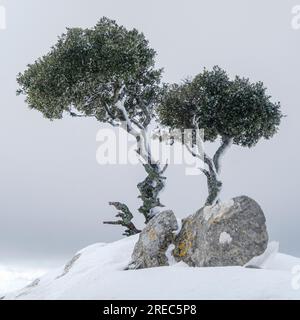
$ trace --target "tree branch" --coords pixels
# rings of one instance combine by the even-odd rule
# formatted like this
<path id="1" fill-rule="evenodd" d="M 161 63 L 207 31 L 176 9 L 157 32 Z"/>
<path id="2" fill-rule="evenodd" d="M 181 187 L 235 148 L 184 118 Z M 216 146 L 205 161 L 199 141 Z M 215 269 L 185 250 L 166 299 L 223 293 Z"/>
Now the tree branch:
<path id="1" fill-rule="evenodd" d="M 116 119 L 115 114 L 114 116 L 112 112 L 111 112 L 106 104 L 104 104 L 105 111 L 106 111 L 109 116 L 110 116 L 112 120 L 115 120 Z"/>
<path id="2" fill-rule="evenodd" d="M 110 202 L 109 204 L 113 206 L 118 210 L 119 210 L 118 214 L 115 216 L 121 218 L 121 220 L 113 221 L 106 221 L 102 223 L 106 224 L 115 225 L 120 225 L 127 228 L 124 233 L 123 235 L 128 236 L 129 236 L 140 233 L 141 231 L 136 228 L 132 221 L 133 217 L 133 215 L 125 204 L 118 202 Z"/>
<path id="3" fill-rule="evenodd" d="M 68 111 L 71 117 L 95 117 L 95 114 L 90 115 L 78 114 L 74 112 L 70 111 Z"/>
<path id="4" fill-rule="evenodd" d="M 160 173 L 161 175 L 164 174 L 164 173 L 167 169 L 168 168 L 168 164 L 167 162 L 161 170 Z"/>
<path id="5" fill-rule="evenodd" d="M 190 152 L 193 157 L 197 157 L 198 159 L 203 160 L 203 159 L 199 154 L 194 152 L 188 144 L 188 143 L 183 144 L 185 145 L 186 149 Z"/>
<path id="6" fill-rule="evenodd" d="M 145 127 L 147 127 L 150 123 L 152 119 L 151 115 L 150 115 L 149 111 L 146 106 L 144 102 L 141 97 L 138 97 L 136 98 L 138 103 L 145 115 L 146 119 L 145 118 L 145 123 L 142 125 Z"/>
<path id="7" fill-rule="evenodd" d="M 140 122 L 139 124 L 137 120 L 133 119 L 131 119 L 132 123 L 136 125 L 139 129 L 144 130 L 146 129 L 140 124 Z"/>
<path id="8" fill-rule="evenodd" d="M 217 174 L 214 164 L 213 160 L 205 153 L 204 154 L 204 159 L 205 165 L 206 163 L 209 169 L 210 173 L 214 173 L 216 176 Z"/>
<path id="9" fill-rule="evenodd" d="M 210 178 L 210 174 L 208 170 L 201 168 L 200 169 L 203 174 L 206 174 L 204 175 L 208 178 Z"/>
<path id="10" fill-rule="evenodd" d="M 121 111 L 123 115 L 125 120 L 126 130 L 129 133 L 136 137 L 139 136 L 139 133 L 133 128 L 132 123 L 130 119 L 126 109 L 123 103 L 123 102 L 118 101 L 116 104 L 116 107 Z"/>

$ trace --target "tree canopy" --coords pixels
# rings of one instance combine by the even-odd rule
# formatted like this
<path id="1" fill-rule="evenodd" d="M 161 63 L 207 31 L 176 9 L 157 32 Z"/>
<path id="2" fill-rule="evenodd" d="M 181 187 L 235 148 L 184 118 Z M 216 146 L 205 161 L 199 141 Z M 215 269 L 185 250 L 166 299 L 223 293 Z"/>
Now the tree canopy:
<path id="1" fill-rule="evenodd" d="M 231 80 L 225 71 L 216 66 L 211 71 L 205 70 L 201 73 L 191 80 L 187 80 L 180 85 L 176 84 L 170 85 L 167 89 L 158 108 L 159 116 L 162 124 L 173 129 L 191 129 L 197 127 L 204 130 L 204 140 L 214 142 L 218 137 L 225 139 L 231 139 L 234 144 L 242 146 L 252 147 L 262 138 L 269 139 L 277 132 L 282 116 L 279 103 L 273 103 L 262 82 L 251 83 L 249 79 L 237 77 Z"/>
<path id="2" fill-rule="evenodd" d="M 138 122 L 140 126 L 147 125 L 150 121 L 153 111 L 153 107 L 157 97 L 161 75 L 161 71 L 154 68 L 155 51 L 149 45 L 143 34 L 134 29 L 129 31 L 122 26 L 117 25 L 115 21 L 103 17 L 92 29 L 71 28 L 59 38 L 58 42 L 51 48 L 50 52 L 28 66 L 24 73 L 20 73 L 17 80 L 20 86 L 18 93 L 26 94 L 26 100 L 30 108 L 40 111 L 47 119 L 61 119 L 66 112 L 73 116 L 91 116 L 102 122 L 108 122 L 114 125 L 121 121 L 125 120 L 124 112 L 118 107 L 118 103 L 122 102 L 128 116 L 134 121 Z"/>
<path id="3" fill-rule="evenodd" d="M 206 205 L 213 205 L 219 201 L 219 196 L 222 189 L 222 183 L 220 179 L 221 158 L 232 143 L 238 145 L 246 147 L 252 147 L 262 138 L 269 139 L 277 132 L 282 116 L 279 103 L 272 102 L 262 82 L 253 83 L 248 79 L 236 76 L 232 81 L 226 72 L 216 65 L 211 71 L 205 70 L 191 80 L 187 80 L 181 84 L 174 84 L 166 87 L 159 106 L 158 111 L 160 122 L 165 126 L 176 130 L 192 129 L 197 138 L 197 129 L 204 129 L 204 136 L 201 140 L 213 142 L 219 137 L 222 143 L 211 158 L 193 138 L 191 147 L 186 141 L 182 141 L 193 156 L 200 158 L 204 163 L 206 167 L 200 169 L 207 176 L 208 194 Z"/>
<path id="4" fill-rule="evenodd" d="M 213 204 L 217 201 L 222 184 L 218 177 L 221 156 L 232 143 L 242 146 L 252 147 L 262 138 L 269 139 L 277 132 L 282 116 L 279 103 L 272 102 L 262 82 L 251 83 L 249 79 L 238 77 L 230 79 L 226 72 L 217 66 L 210 71 L 206 69 L 192 79 L 179 84 L 161 86 L 162 69 L 155 69 L 155 52 L 150 46 L 144 35 L 135 29 L 129 30 L 104 16 L 93 28 L 86 29 L 78 28 L 70 28 L 58 38 L 57 42 L 48 53 L 29 65 L 26 70 L 18 75 L 19 94 L 24 94 L 29 107 L 39 111 L 49 120 L 60 119 L 66 114 L 75 117 L 93 117 L 100 122 L 109 123 L 114 126 L 120 126 L 135 137 L 137 142 L 137 152 L 146 163 L 143 164 L 148 176 L 138 187 L 143 205 L 138 209 L 144 216 L 147 224 L 155 214 L 157 208 L 164 206 L 160 203 L 159 194 L 165 185 L 163 174 L 167 167 L 161 168 L 159 162 L 153 161 L 147 128 L 156 114 L 161 124 L 172 129 L 204 129 L 204 140 L 212 142 L 221 137 L 221 145 L 212 159 L 205 153 L 203 159 L 208 168 L 202 170 L 208 179 L 209 197 L 206 203 Z M 132 222 L 133 215 L 125 204 L 117 202 L 111 202 L 119 211 L 117 216 L 120 220 L 108 223 L 121 225 L 127 227 L 125 235 L 139 232 Z"/>

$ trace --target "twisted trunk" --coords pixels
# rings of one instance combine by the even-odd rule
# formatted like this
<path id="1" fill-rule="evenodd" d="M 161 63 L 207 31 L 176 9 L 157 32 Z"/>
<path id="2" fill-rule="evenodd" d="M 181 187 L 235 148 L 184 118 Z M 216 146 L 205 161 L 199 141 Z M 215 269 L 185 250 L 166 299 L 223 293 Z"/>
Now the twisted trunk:
<path id="1" fill-rule="evenodd" d="M 206 200 L 205 205 L 208 206 L 213 205 L 218 202 L 220 193 L 222 189 L 222 183 L 220 180 L 213 161 L 206 155 L 204 155 L 204 161 L 207 165 L 208 166 L 208 170 L 202 170 L 206 176 L 207 178 L 208 192 L 208 196 Z"/>
<path id="2" fill-rule="evenodd" d="M 162 170 L 158 162 L 155 162 L 152 156 L 147 129 L 141 131 L 141 134 L 136 137 L 137 141 L 137 152 L 140 157 L 144 160 L 143 166 L 147 174 L 146 179 L 137 185 L 140 192 L 139 198 L 143 201 L 143 205 L 137 210 L 144 215 L 146 224 L 151 220 L 156 213 L 154 208 L 164 207 L 160 202 L 159 194 L 164 188 L 166 179 L 163 175 L 168 166 L 166 164 Z"/>
<path id="3" fill-rule="evenodd" d="M 196 129 L 195 134 L 195 139 L 193 142 L 193 149 L 186 142 L 185 145 L 187 149 L 193 156 L 198 158 L 204 162 L 208 169 L 200 169 L 205 175 L 207 179 L 208 192 L 208 196 L 204 205 L 208 206 L 216 204 L 219 200 L 220 192 L 221 194 L 223 184 L 219 176 L 221 169 L 221 160 L 225 153 L 230 147 L 234 139 L 227 137 L 222 137 L 222 142 L 220 146 L 212 159 L 204 152 L 202 144 L 202 139 L 198 132 L 198 129 Z"/>
<path id="4" fill-rule="evenodd" d="M 230 147 L 232 143 L 232 138 L 222 137 L 222 141 L 221 145 L 216 152 L 212 160 L 205 153 L 204 158 L 204 162 L 208 165 L 208 170 L 203 170 L 203 171 L 207 178 L 208 190 L 208 196 L 205 205 L 213 205 L 219 202 L 219 197 L 222 190 L 223 183 L 220 179 L 219 175 L 221 171 L 221 160 L 225 153 Z"/>
<path id="5" fill-rule="evenodd" d="M 136 138 L 137 146 L 137 153 L 143 161 L 143 166 L 147 174 L 146 179 L 137 185 L 140 193 L 139 197 L 142 201 L 142 206 L 137 210 L 144 215 L 146 225 L 151 220 L 156 213 L 155 209 L 163 206 L 160 202 L 159 194 L 163 189 L 165 185 L 165 178 L 163 174 L 167 168 L 167 164 L 161 169 L 160 164 L 154 161 L 152 157 L 151 149 L 149 141 L 148 128 L 151 121 L 151 117 L 148 113 L 145 107 L 143 109 L 146 116 L 145 122 L 142 124 L 136 123 L 134 119 L 130 119 L 128 114 L 122 102 L 117 102 L 116 106 L 122 113 L 124 117 L 124 121 L 118 125 Z M 120 211 L 116 217 L 121 217 L 122 220 L 105 222 L 107 224 L 121 225 L 127 228 L 124 234 L 128 236 L 141 232 L 132 224 L 133 215 L 125 204 L 117 202 L 111 204 L 115 206 Z"/>
<path id="6" fill-rule="evenodd" d="M 166 165 L 161 171 L 159 164 L 154 164 L 148 163 L 143 165 L 148 175 L 145 180 L 137 185 L 140 192 L 140 196 L 139 197 L 143 202 L 142 206 L 137 210 L 144 215 L 146 224 L 151 220 L 156 213 L 154 209 L 159 207 L 163 207 L 160 201 L 159 194 L 164 189 L 165 183 L 165 177 L 163 177 L 163 174 L 166 169 Z"/>

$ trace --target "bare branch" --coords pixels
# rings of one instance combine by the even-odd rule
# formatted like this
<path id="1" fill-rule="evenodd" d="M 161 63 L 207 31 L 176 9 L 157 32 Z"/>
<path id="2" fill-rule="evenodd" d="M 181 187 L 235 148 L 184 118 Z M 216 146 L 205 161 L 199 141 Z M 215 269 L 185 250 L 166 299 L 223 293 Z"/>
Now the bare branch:
<path id="1" fill-rule="evenodd" d="M 140 135 L 137 131 L 133 128 L 132 123 L 130 119 L 126 109 L 124 105 L 123 100 L 122 102 L 118 101 L 116 104 L 116 107 L 121 111 L 123 115 L 125 120 L 126 130 L 129 133 L 136 137 Z"/>
<path id="2" fill-rule="evenodd" d="M 132 123 L 138 127 L 139 129 L 144 130 L 146 129 L 136 120 L 135 119 L 131 119 Z"/>
<path id="3" fill-rule="evenodd" d="M 163 173 L 167 170 L 168 166 L 168 163 L 166 163 L 160 172 L 160 174 L 165 174 Z"/>
<path id="4" fill-rule="evenodd" d="M 136 98 L 139 105 L 143 111 L 144 114 L 146 118 L 144 125 L 144 127 L 147 127 L 150 123 L 152 119 L 151 115 L 150 115 L 149 111 L 146 106 L 144 102 L 141 97 L 138 97 Z"/>
<path id="5" fill-rule="evenodd" d="M 69 113 L 71 117 L 95 117 L 95 114 L 88 115 L 82 114 L 78 114 L 74 112 L 70 111 L 67 112 Z"/>
<path id="6" fill-rule="evenodd" d="M 187 149 L 192 155 L 192 156 L 197 158 L 201 160 L 203 160 L 201 156 L 193 151 L 192 148 L 187 144 L 189 143 L 185 143 L 185 146 Z"/>
<path id="7" fill-rule="evenodd" d="M 203 174 L 206 174 L 204 175 L 208 178 L 210 178 L 210 174 L 208 170 L 201 168 L 199 169 L 201 170 Z"/>
<path id="8" fill-rule="evenodd" d="M 111 112 L 106 104 L 104 104 L 105 111 L 106 111 L 109 116 L 110 116 L 112 120 L 115 120 L 116 119 L 115 114 L 114 116 L 112 112 Z"/>
<path id="9" fill-rule="evenodd" d="M 124 233 L 124 235 L 129 236 L 140 233 L 141 231 L 136 228 L 132 221 L 133 217 L 133 215 L 125 204 L 118 202 L 110 202 L 109 204 L 113 206 L 118 210 L 119 210 L 118 214 L 115 216 L 121 218 L 121 220 L 113 221 L 108 221 L 102 222 L 105 224 L 116 225 L 120 225 L 127 228 Z"/>

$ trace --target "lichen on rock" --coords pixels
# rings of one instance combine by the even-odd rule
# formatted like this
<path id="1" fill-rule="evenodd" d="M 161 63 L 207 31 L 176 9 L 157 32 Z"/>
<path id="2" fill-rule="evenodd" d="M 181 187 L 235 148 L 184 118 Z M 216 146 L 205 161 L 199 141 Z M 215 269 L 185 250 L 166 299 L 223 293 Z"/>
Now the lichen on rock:
<path id="1" fill-rule="evenodd" d="M 240 196 L 228 202 L 202 208 L 194 214 L 183 220 L 182 228 L 175 240 L 175 247 L 173 254 L 177 261 L 183 261 L 190 266 L 204 267 L 207 266 L 243 266 L 254 257 L 263 253 L 267 247 L 268 241 L 268 235 L 266 225 L 266 220 L 263 212 L 259 205 L 253 200 L 245 196 Z"/>
<path id="2" fill-rule="evenodd" d="M 174 231 L 178 230 L 178 224 L 175 216 L 173 211 L 164 211 L 157 215 L 151 220 L 140 234 L 139 239 L 135 246 L 134 251 L 132 255 L 132 260 L 128 268 L 129 269 L 138 269 L 154 267 L 165 266 L 169 265 L 168 260 L 169 260 L 166 253 L 169 247 L 174 241 L 175 236 Z"/>

